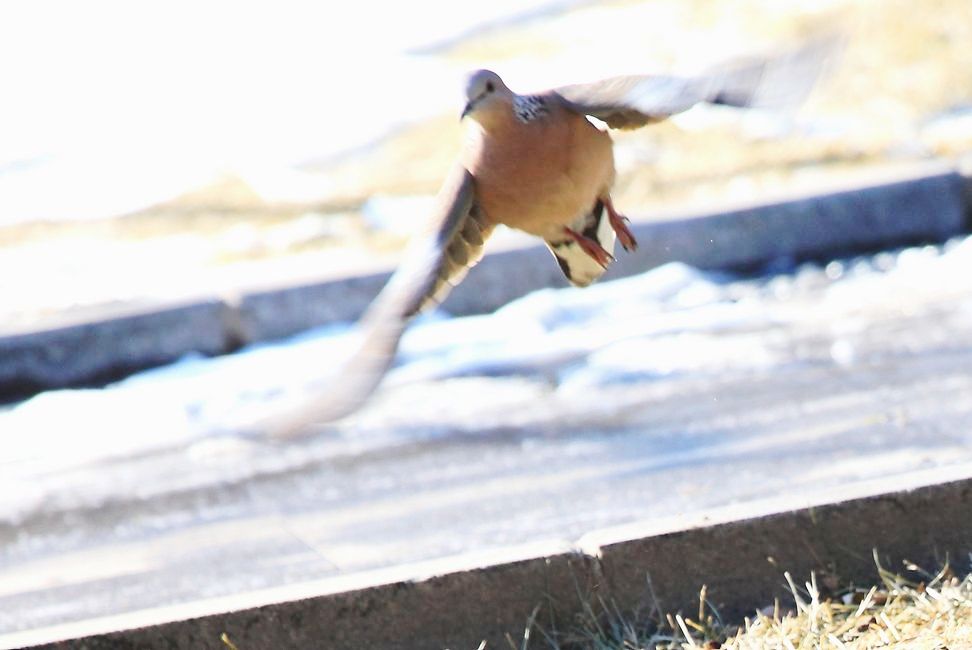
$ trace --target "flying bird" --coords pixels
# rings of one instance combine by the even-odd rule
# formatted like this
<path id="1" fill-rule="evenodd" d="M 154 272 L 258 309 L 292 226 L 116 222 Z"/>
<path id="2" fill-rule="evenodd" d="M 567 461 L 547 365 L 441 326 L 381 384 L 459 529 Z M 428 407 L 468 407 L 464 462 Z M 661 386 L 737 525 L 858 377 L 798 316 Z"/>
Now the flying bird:
<path id="1" fill-rule="evenodd" d="M 638 246 L 625 218 L 616 208 L 610 195 L 615 176 L 612 140 L 607 131 L 588 118 L 614 129 L 634 129 L 662 121 L 701 103 L 741 107 L 781 108 L 797 105 L 805 99 L 836 48 L 837 38 L 827 35 L 775 56 L 728 63 L 694 76 L 635 75 L 561 87 L 534 94 L 517 94 L 494 71 L 478 70 L 468 77 L 462 114 L 466 137 L 458 160 L 442 187 L 425 232 L 414 239 L 401 265 L 361 319 L 358 328 L 359 344 L 337 379 L 316 388 L 297 405 L 263 423 L 263 429 L 278 436 L 294 433 L 313 423 L 334 421 L 354 411 L 370 396 L 393 361 L 400 338 L 412 318 L 442 301 L 482 257 L 485 243 L 499 224 L 541 237 L 571 284 L 583 288 L 601 277 L 614 260 L 615 242 L 628 251 Z"/>

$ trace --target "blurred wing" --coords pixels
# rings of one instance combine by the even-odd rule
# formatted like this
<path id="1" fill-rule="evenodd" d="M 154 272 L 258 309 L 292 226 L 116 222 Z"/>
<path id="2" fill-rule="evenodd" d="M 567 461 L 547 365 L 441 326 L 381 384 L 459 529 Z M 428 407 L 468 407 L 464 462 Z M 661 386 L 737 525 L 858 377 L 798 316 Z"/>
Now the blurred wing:
<path id="1" fill-rule="evenodd" d="M 371 395 L 394 360 L 399 341 L 411 319 L 426 309 L 439 303 L 482 257 L 485 242 L 492 230 L 485 222 L 476 202 L 473 176 L 458 164 L 440 190 L 436 209 L 425 233 L 417 237 L 407 251 L 402 264 L 364 314 L 358 326 L 359 343 L 351 357 L 329 382 L 286 413 L 262 423 L 261 428 L 276 436 L 285 436 L 298 432 L 309 424 L 335 421 L 357 410 Z"/>
<path id="2" fill-rule="evenodd" d="M 590 83 L 566 86 L 552 90 L 573 110 L 598 118 L 614 128 L 629 129 L 660 121 L 702 102 L 740 107 L 783 108 L 795 106 L 805 100 L 827 64 L 839 52 L 842 40 L 839 36 L 830 35 L 805 42 L 801 47 L 774 56 L 730 63 L 693 77 L 654 75 L 621 76 Z"/>
<path id="3" fill-rule="evenodd" d="M 485 242 L 492 229 L 486 225 L 476 202 L 473 177 L 464 167 L 457 165 L 445 182 L 438 195 L 436 208 L 423 233 L 416 236 L 406 252 L 402 263 L 362 318 L 362 323 L 373 326 L 391 319 L 405 322 L 422 311 L 441 302 L 448 294 L 449 290 L 464 278 L 469 269 L 481 259 Z"/>

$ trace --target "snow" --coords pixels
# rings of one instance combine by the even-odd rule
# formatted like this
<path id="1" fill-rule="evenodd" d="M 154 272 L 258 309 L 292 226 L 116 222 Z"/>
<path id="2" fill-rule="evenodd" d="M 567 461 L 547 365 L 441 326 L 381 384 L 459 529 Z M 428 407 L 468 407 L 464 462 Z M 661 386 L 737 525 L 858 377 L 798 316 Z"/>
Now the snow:
<path id="1" fill-rule="evenodd" d="M 313 434 L 309 443 L 282 444 L 268 441 L 246 426 L 314 386 L 333 378 L 349 348 L 350 324 L 328 326 L 279 343 L 255 346 L 218 359 L 190 357 L 166 367 L 146 371 L 102 389 L 50 391 L 0 413 L 0 520 L 16 521 L 38 511 L 96 504 L 121 494 L 155 494 L 243 480 L 261 473 L 286 471 L 324 459 L 405 445 L 415 441 L 526 422 L 542 408 L 572 407 L 592 390 L 724 373 L 780 369 L 807 361 L 806 353 L 793 349 L 774 332 L 784 323 L 817 329 L 834 337 L 816 362 L 852 367 L 859 362 L 858 337 L 873 319 L 921 308 L 924 301 L 951 298 L 967 305 L 972 294 L 972 240 L 958 239 L 943 247 L 922 247 L 818 266 L 808 265 L 772 277 L 745 279 L 706 273 L 675 262 L 636 276 L 583 289 L 549 289 L 533 293 L 488 315 L 452 319 L 440 311 L 419 319 L 402 339 L 399 357 L 377 398 L 358 414 Z"/>

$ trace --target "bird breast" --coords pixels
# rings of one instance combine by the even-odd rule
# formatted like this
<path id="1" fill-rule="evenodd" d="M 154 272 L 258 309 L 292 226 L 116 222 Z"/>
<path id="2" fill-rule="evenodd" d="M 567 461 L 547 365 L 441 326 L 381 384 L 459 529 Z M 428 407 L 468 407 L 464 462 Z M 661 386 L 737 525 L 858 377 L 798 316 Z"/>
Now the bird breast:
<path id="1" fill-rule="evenodd" d="M 580 115 L 554 104 L 548 113 L 528 121 L 519 120 L 509 106 L 486 122 L 470 121 L 463 163 L 475 178 L 477 199 L 489 222 L 507 225 L 544 238 L 560 236 L 563 228 L 591 210 L 598 197 L 607 193 L 614 178 L 613 152 L 610 137 Z"/>

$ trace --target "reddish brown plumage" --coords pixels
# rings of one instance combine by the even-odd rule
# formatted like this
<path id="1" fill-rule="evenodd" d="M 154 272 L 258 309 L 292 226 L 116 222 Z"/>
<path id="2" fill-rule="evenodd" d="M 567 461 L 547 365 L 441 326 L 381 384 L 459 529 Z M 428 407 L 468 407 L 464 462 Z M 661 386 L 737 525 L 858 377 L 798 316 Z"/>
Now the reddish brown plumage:
<path id="1" fill-rule="evenodd" d="M 614 166 L 611 140 L 607 133 L 594 126 L 583 116 L 564 107 L 554 94 L 544 98 L 549 111 L 529 121 L 522 121 L 514 114 L 511 94 L 499 97 L 469 114 L 462 163 L 475 177 L 477 199 L 487 219 L 493 223 L 502 224 L 548 239 L 562 239 L 563 227 L 572 225 L 591 210 L 599 197 L 606 196 L 614 179 Z"/>

